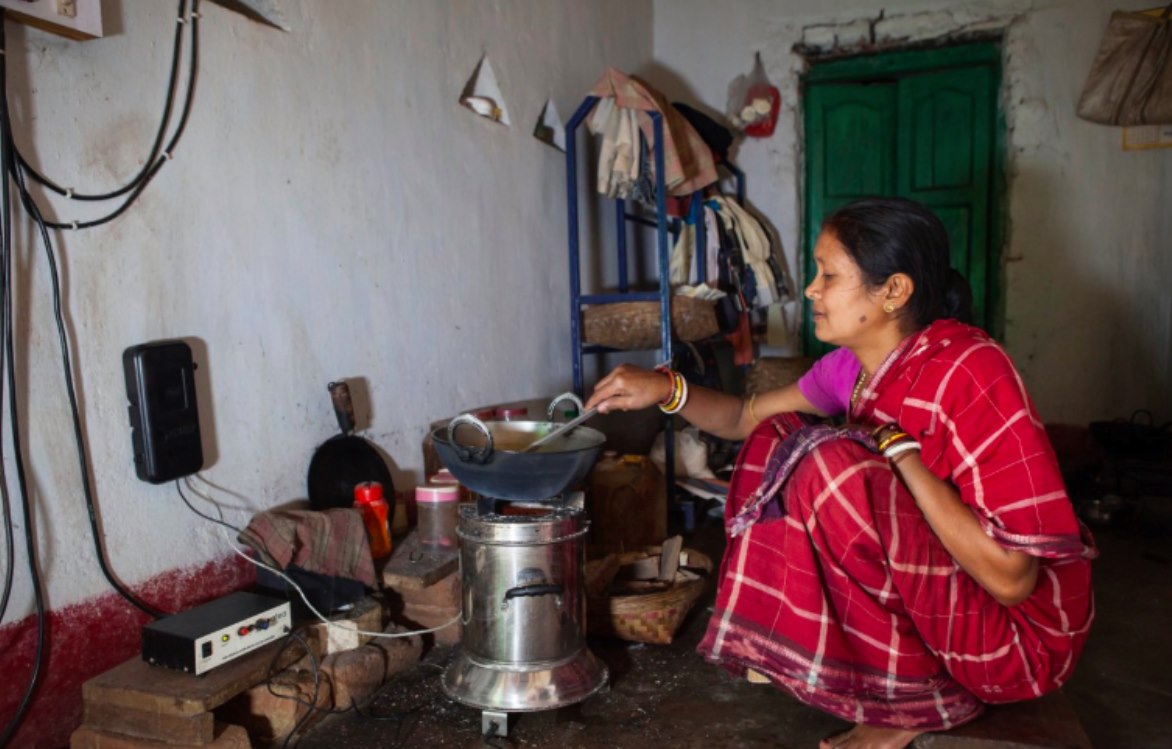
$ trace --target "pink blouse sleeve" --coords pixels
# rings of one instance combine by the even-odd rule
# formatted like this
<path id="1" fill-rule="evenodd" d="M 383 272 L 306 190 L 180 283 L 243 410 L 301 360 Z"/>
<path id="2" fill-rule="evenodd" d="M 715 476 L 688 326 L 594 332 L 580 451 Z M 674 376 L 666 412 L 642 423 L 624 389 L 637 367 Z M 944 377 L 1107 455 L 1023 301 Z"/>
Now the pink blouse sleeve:
<path id="1" fill-rule="evenodd" d="M 848 348 L 838 348 L 819 359 L 813 366 L 797 383 L 800 391 L 813 406 L 828 416 L 836 416 L 845 414 L 848 408 L 852 389 L 862 365 Z"/>

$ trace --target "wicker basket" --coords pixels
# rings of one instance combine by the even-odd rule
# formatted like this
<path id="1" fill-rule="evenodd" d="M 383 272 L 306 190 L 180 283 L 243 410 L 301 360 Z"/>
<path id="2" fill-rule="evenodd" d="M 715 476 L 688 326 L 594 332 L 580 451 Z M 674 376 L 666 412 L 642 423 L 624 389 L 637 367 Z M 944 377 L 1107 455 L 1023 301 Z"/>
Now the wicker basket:
<path id="1" fill-rule="evenodd" d="M 661 340 L 659 301 L 625 302 L 589 306 L 582 312 L 583 338 L 586 343 L 624 350 L 635 350 L 657 348 Z M 712 337 L 719 332 L 713 301 L 678 295 L 672 301 L 672 325 L 674 337 L 678 340 L 690 342 Z"/>
<path id="2" fill-rule="evenodd" d="M 681 553 L 681 572 L 677 572 L 677 579 L 666 590 L 636 595 L 588 595 L 587 630 L 589 634 L 614 636 L 625 640 L 654 644 L 670 644 L 675 634 L 696 601 L 703 594 L 712 570 L 712 562 L 708 556 L 693 549 L 683 549 Z M 621 566 L 649 556 L 658 554 L 661 548 L 657 547 L 646 547 L 642 552 L 630 552 L 617 555 Z M 606 560 L 597 560 L 586 563 L 586 579 L 590 581 L 592 573 Z M 682 574 L 684 567 L 696 576 Z"/>

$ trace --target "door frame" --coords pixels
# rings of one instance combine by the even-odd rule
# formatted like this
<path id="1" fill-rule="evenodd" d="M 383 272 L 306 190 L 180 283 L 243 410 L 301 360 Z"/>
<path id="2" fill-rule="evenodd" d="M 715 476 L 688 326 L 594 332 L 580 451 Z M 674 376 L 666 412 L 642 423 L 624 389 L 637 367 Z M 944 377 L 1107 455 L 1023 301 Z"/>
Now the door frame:
<path id="1" fill-rule="evenodd" d="M 899 49 L 822 61 L 811 59 L 809 69 L 801 78 L 804 168 L 801 177 L 803 202 L 801 239 L 803 287 L 813 278 L 812 243 L 809 210 L 809 165 L 808 134 L 804 132 L 807 89 L 810 85 L 839 82 L 862 82 L 918 72 L 929 72 L 976 65 L 988 65 L 992 68 L 995 96 L 992 171 L 990 182 L 990 217 L 987 280 L 991 285 L 987 292 L 986 302 L 989 313 L 988 333 L 996 339 L 1003 339 L 1005 322 L 1005 248 L 1007 236 L 1009 198 L 1006 176 L 1007 136 L 1002 95 L 1003 39 L 998 35 L 987 39 L 939 47 Z M 802 313 L 803 349 L 809 306 L 803 295 Z"/>

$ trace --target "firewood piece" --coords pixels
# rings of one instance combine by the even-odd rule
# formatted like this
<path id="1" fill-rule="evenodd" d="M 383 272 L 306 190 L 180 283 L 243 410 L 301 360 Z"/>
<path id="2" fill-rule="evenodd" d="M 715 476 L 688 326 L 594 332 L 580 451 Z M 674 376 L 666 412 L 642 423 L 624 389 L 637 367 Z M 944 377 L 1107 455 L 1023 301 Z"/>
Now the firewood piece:
<path id="1" fill-rule="evenodd" d="M 680 562 L 680 555 L 683 541 L 682 536 L 676 535 L 664 541 L 661 550 L 660 563 L 658 573 L 658 579 L 664 581 L 673 581 Z"/>

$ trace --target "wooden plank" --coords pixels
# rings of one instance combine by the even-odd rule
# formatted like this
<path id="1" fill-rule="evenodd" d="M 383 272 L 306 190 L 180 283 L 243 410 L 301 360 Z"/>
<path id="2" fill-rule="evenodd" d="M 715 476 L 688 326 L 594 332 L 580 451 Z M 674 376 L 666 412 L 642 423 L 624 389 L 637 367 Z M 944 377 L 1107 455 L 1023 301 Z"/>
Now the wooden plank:
<path id="1" fill-rule="evenodd" d="M 196 676 L 149 665 L 137 657 L 89 680 L 83 686 L 84 704 L 119 706 L 141 711 L 178 716 L 192 716 L 214 709 L 236 695 L 263 681 L 275 654 L 282 646 L 283 641 L 277 641 L 228 663 L 202 676 Z M 303 648 L 291 644 L 281 655 L 272 670 L 279 671 L 303 657 Z"/>
<path id="2" fill-rule="evenodd" d="M 94 730 L 148 739 L 169 744 L 190 745 L 208 745 L 214 740 L 215 721 L 212 712 L 204 712 L 190 716 L 179 716 L 103 703 L 89 703 L 84 706 L 84 725 Z"/>
<path id="3" fill-rule="evenodd" d="M 459 569 L 459 550 L 441 551 L 426 549 L 420 546 L 416 533 L 412 532 L 395 549 L 383 570 L 382 577 L 384 586 L 396 591 L 411 590 L 423 590 Z"/>
<path id="4" fill-rule="evenodd" d="M 110 732 L 100 731 L 84 724 L 72 733 L 70 740 L 70 749 L 173 749 L 169 744 Z M 216 724 L 215 736 L 211 743 L 204 745 L 204 749 L 251 749 L 250 739 L 245 729 L 241 726 L 222 724 Z"/>

